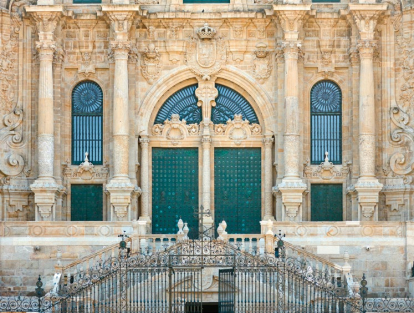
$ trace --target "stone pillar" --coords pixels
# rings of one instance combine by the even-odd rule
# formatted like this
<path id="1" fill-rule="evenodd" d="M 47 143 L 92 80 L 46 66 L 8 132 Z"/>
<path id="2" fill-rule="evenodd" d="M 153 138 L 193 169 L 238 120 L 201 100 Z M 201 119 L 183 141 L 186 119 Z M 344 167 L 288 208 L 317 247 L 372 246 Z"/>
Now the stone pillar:
<path id="1" fill-rule="evenodd" d="M 299 106 L 299 92 L 298 61 L 301 44 L 298 38 L 305 14 L 310 9 L 310 5 L 297 5 L 293 7 L 288 7 L 276 5 L 273 7 L 277 13 L 281 25 L 284 32 L 284 39 L 281 48 L 283 50 L 285 63 L 285 80 L 284 84 L 285 96 L 285 118 L 284 149 L 284 165 L 285 173 L 281 183 L 278 185 L 277 190 L 281 192 L 284 209 L 282 216 L 282 220 L 298 221 L 302 221 L 302 194 L 307 189 L 300 176 L 300 151 Z"/>
<path id="2" fill-rule="evenodd" d="M 264 216 L 262 220 L 267 221 L 269 220 L 274 221 L 273 208 L 273 196 L 272 191 L 273 185 L 272 181 L 273 173 L 272 151 L 273 143 L 273 139 L 271 134 L 266 134 L 263 140 L 264 144 L 264 187 L 265 191 L 264 206 Z"/>
<path id="3" fill-rule="evenodd" d="M 358 194 L 359 212 L 359 220 L 378 220 L 378 209 L 379 193 L 383 186 L 376 177 L 375 172 L 375 156 L 376 152 L 375 145 L 375 93 L 373 61 L 374 51 L 376 44 L 374 37 L 375 28 L 381 11 L 386 10 L 387 6 L 382 4 L 378 5 L 367 4 L 365 5 L 351 5 L 350 8 L 359 31 L 360 39 L 357 46 L 360 58 L 359 109 L 359 167 L 360 177 L 354 187 Z"/>
<path id="4" fill-rule="evenodd" d="M 203 122 L 203 135 L 202 140 L 203 162 L 203 167 L 202 180 L 203 184 L 202 191 L 203 192 L 202 201 L 204 209 L 204 212 L 211 212 L 211 168 L 210 149 L 211 145 L 210 126 L 210 121 L 207 117 Z M 203 223 L 205 228 L 209 228 L 213 227 L 214 222 L 210 213 L 206 215 L 203 215 Z"/>
<path id="5" fill-rule="evenodd" d="M 45 12 L 38 8 L 31 7 L 27 10 L 36 23 L 37 28 L 39 32 L 39 41 L 35 43 L 39 56 L 39 76 L 38 87 L 39 85 L 37 120 L 38 124 L 37 131 L 38 165 L 39 171 L 38 179 L 30 186 L 35 196 L 36 213 L 35 214 L 37 221 L 44 220 L 55 220 L 56 202 L 60 192 L 62 192 L 63 187 L 57 184 L 54 175 L 54 131 L 53 66 L 53 59 L 56 48 L 56 43 L 54 40 L 54 31 L 59 21 L 62 10 L 62 6 L 56 6 Z"/>
<path id="6" fill-rule="evenodd" d="M 211 162 L 210 158 L 211 136 L 210 130 L 211 118 L 211 108 L 216 105 L 215 99 L 218 95 L 218 91 L 215 87 L 215 77 L 211 77 L 209 81 L 201 80 L 198 81 L 198 87 L 195 92 L 195 94 L 198 100 L 198 106 L 201 106 L 203 119 L 202 126 L 202 138 L 203 160 L 203 168 L 202 179 L 203 183 L 202 192 L 202 202 L 205 213 L 209 212 L 211 213 Z M 204 214 L 203 217 L 203 223 L 205 228 L 213 227 L 214 222 L 211 214 Z"/>
<path id="7" fill-rule="evenodd" d="M 149 214 L 149 140 L 147 135 L 141 135 L 140 141 L 141 151 L 141 160 L 140 164 L 141 170 L 141 188 L 142 192 L 141 197 L 141 214 L 139 218 L 140 221 L 144 221 L 150 224 L 151 222 Z"/>
<path id="8" fill-rule="evenodd" d="M 113 177 L 106 187 L 110 194 L 111 212 L 111 220 L 116 221 L 131 220 L 130 212 L 131 198 L 132 193 L 137 187 L 132 184 L 128 175 L 129 173 L 129 103 L 128 80 L 128 57 L 130 46 L 128 35 L 134 13 L 129 11 L 118 11 L 116 12 L 106 12 L 114 30 L 114 40 L 110 42 L 110 47 L 113 54 L 115 64 L 114 79 L 113 102 L 113 158 L 114 170 Z M 103 11 L 106 11 L 107 7 L 103 7 Z"/>

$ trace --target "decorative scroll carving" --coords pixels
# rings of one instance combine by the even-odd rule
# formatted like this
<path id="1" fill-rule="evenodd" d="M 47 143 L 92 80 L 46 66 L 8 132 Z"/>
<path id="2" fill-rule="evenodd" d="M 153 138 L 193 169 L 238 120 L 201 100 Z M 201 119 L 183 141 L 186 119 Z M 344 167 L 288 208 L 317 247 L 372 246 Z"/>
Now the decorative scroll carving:
<path id="1" fill-rule="evenodd" d="M 341 178 L 346 178 L 350 171 L 350 167 L 351 163 L 346 161 L 341 165 L 335 165 L 331 162 L 329 162 L 328 153 L 327 151 L 325 154 L 325 161 L 320 164 L 321 165 L 316 166 L 312 166 L 310 163 L 309 157 L 304 165 L 304 176 L 308 178 L 317 178 L 325 180 L 329 180 L 338 178 L 343 179 Z"/>
<path id="2" fill-rule="evenodd" d="M 159 77 L 161 73 L 161 67 L 160 62 L 161 56 L 158 50 L 152 42 L 145 48 L 145 52 L 142 53 L 143 56 L 141 66 L 141 70 L 142 74 L 149 84 L 154 83 Z"/>
<path id="3" fill-rule="evenodd" d="M 200 131 L 200 126 L 197 124 L 191 124 L 187 125 L 185 120 L 180 120 L 180 116 L 177 114 L 172 114 L 170 120 L 166 120 L 163 125 L 161 124 L 155 124 L 152 129 L 152 134 L 156 136 L 162 136 L 168 140 L 171 141 L 172 145 L 178 145 L 180 141 L 184 140 L 187 137 L 193 135 L 199 135 Z"/>
<path id="4" fill-rule="evenodd" d="M 227 52 L 225 44 L 221 37 L 215 38 L 217 31 L 206 23 L 203 27 L 197 30 L 197 34 L 199 38 L 192 37 L 187 44 L 187 47 L 185 57 L 186 63 L 193 72 L 204 80 L 210 80 L 211 76 L 218 73 L 226 63 L 227 57 Z"/>
<path id="5" fill-rule="evenodd" d="M 271 60 L 271 56 L 269 52 L 266 48 L 268 46 L 264 43 L 258 43 L 256 46 L 256 50 L 254 51 L 253 64 L 253 76 L 261 83 L 263 83 L 266 79 L 270 77 L 273 68 Z"/>
<path id="6" fill-rule="evenodd" d="M 391 132 L 390 140 L 397 147 L 403 148 L 403 149 L 393 154 L 390 159 L 390 167 L 392 171 L 398 175 L 403 175 L 412 174 L 414 167 L 414 155 L 413 151 L 414 141 L 414 129 L 410 121 L 412 112 L 412 108 L 414 105 L 414 48 L 410 45 L 412 41 L 410 33 L 410 37 L 399 36 L 397 39 L 398 46 L 401 53 L 401 66 L 403 71 L 401 79 L 402 83 L 400 88 L 399 99 L 397 106 L 390 108 L 390 114 L 391 122 L 395 127 Z"/>
<path id="7" fill-rule="evenodd" d="M 222 135 L 226 136 L 231 140 L 233 140 L 236 145 L 240 145 L 242 141 L 247 139 L 253 136 L 262 135 L 262 127 L 258 124 L 250 124 L 248 120 L 243 120 L 242 115 L 237 113 L 232 120 L 227 121 L 227 124 L 214 124 L 214 131 L 216 135 Z"/>
<path id="8" fill-rule="evenodd" d="M 15 81 L 17 78 L 17 67 L 18 37 L 20 22 L 13 19 L 12 26 L 9 34 L 2 34 L 0 46 L 0 116 L 2 119 L 0 123 L 0 175 L 10 176 L 14 176 L 19 174 L 23 171 L 25 163 L 23 157 L 15 150 L 22 147 L 24 144 L 21 126 L 23 122 L 23 110 L 20 103 L 17 103 Z"/>

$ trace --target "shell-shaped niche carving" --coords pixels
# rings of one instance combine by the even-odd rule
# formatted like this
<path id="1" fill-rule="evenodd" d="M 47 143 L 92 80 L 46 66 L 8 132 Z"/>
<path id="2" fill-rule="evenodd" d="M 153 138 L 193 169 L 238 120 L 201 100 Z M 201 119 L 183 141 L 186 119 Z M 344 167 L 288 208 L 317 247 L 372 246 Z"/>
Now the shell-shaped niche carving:
<path id="1" fill-rule="evenodd" d="M 236 145 L 240 145 L 242 141 L 248 139 L 252 136 L 260 135 L 262 134 L 262 130 L 260 125 L 256 123 L 252 124 L 247 120 L 243 120 L 242 115 L 240 114 L 235 114 L 233 120 L 229 120 L 226 124 L 218 124 L 214 125 L 214 130 L 216 135 L 222 135 L 226 136 L 231 140 L 233 140 Z"/>
<path id="2" fill-rule="evenodd" d="M 160 136 L 170 141 L 173 145 L 177 145 L 180 141 L 185 140 L 188 136 L 193 135 L 199 135 L 199 128 L 200 128 L 198 124 L 193 124 L 187 125 L 185 120 L 180 120 L 179 114 L 172 114 L 170 120 L 166 120 L 163 124 L 155 124 L 152 129 L 152 134 L 155 136 Z"/>

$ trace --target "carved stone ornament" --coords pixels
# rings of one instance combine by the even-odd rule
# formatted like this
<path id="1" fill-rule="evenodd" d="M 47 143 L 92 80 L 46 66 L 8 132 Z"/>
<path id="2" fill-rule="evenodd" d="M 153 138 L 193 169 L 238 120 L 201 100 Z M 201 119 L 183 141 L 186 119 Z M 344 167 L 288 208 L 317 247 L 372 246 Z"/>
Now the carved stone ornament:
<path id="1" fill-rule="evenodd" d="M 160 62 L 161 56 L 158 50 L 152 42 L 145 49 L 145 50 L 142 54 L 143 57 L 141 61 L 141 70 L 142 74 L 149 84 L 154 83 L 159 77 L 161 73 L 161 67 Z"/>
<path id="2" fill-rule="evenodd" d="M 92 74 L 95 73 L 95 66 L 92 62 L 92 49 L 88 50 L 80 50 L 81 56 L 81 61 L 78 73 L 83 74 L 87 77 Z M 92 45 L 93 47 L 93 42 Z"/>
<path id="3" fill-rule="evenodd" d="M 226 63 L 227 57 L 227 52 L 225 44 L 221 37 L 215 38 L 217 31 L 206 23 L 203 27 L 197 30 L 198 38 L 191 37 L 187 45 L 185 57 L 186 63 L 193 72 L 204 80 L 210 80 L 211 76 L 218 73 Z"/>
<path id="4" fill-rule="evenodd" d="M 17 87 L 15 82 L 18 77 L 18 41 L 20 22 L 16 24 L 14 19 L 9 33 L 4 32 L 0 40 L 0 113 L 2 119 L 0 122 L 0 176 L 15 176 L 19 174 L 24 170 L 25 162 L 23 157 L 20 153 L 25 144 L 22 127 L 24 114 L 21 104 L 17 102 Z M 28 174 L 27 169 L 24 174 Z"/>
<path id="5" fill-rule="evenodd" d="M 267 45 L 264 43 L 258 43 L 256 46 L 256 50 L 252 53 L 254 54 L 253 59 L 253 76 L 261 83 L 263 83 L 266 79 L 270 77 L 273 68 L 271 60 L 271 55 L 267 49 Z"/>
<path id="6" fill-rule="evenodd" d="M 229 120 L 226 124 L 218 124 L 214 125 L 214 131 L 216 135 L 223 135 L 227 136 L 231 140 L 233 140 L 236 145 L 241 145 L 242 141 L 247 139 L 253 136 L 262 135 L 262 130 L 260 124 L 250 124 L 248 120 L 243 120 L 242 115 L 235 114 L 233 121 Z"/>
<path id="7" fill-rule="evenodd" d="M 412 174 L 414 169 L 414 156 L 412 152 L 414 148 L 414 128 L 412 124 L 411 117 L 413 113 L 414 101 L 414 50 L 411 46 L 412 39 L 407 37 L 399 36 L 397 38 L 398 48 L 401 54 L 401 62 L 402 74 L 399 79 L 400 83 L 398 104 L 390 109 L 390 116 L 393 127 L 390 138 L 393 145 L 400 149 L 390 157 L 390 167 L 393 172 L 398 175 L 405 175 Z"/>
<path id="8" fill-rule="evenodd" d="M 164 122 L 164 125 L 160 124 L 155 124 L 152 129 L 152 134 L 155 136 L 162 136 L 168 140 L 171 141 L 172 145 L 177 145 L 183 140 L 189 136 L 194 135 L 199 135 L 200 130 L 200 126 L 197 124 L 193 124 L 187 125 L 185 120 L 180 120 L 179 114 L 172 114 L 171 119 Z"/>
<path id="9" fill-rule="evenodd" d="M 304 165 L 304 176 L 308 178 L 316 178 L 325 180 L 329 180 L 339 178 L 339 179 L 346 178 L 350 171 L 350 167 L 351 163 L 349 162 L 345 162 L 341 165 L 335 165 L 331 162 L 329 162 L 328 154 L 326 151 L 325 157 L 325 161 L 320 164 L 321 165 L 315 166 L 311 166 L 309 158 Z"/>
<path id="10" fill-rule="evenodd" d="M 109 164 L 105 163 L 104 165 L 97 168 L 88 160 L 88 154 L 86 151 L 85 155 L 85 159 L 83 163 L 82 163 L 76 168 L 70 166 L 69 160 L 63 164 L 63 175 L 68 179 L 76 179 L 88 180 L 99 179 L 106 180 L 109 175 Z"/>

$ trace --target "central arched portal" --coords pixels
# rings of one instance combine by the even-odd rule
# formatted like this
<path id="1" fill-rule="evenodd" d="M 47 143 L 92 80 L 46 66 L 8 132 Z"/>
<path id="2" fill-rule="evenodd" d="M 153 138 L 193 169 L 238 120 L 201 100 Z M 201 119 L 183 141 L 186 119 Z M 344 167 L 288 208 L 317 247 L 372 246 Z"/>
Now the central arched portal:
<path id="1" fill-rule="evenodd" d="M 197 83 L 185 87 L 171 94 L 160 107 L 155 117 L 150 140 L 152 191 L 152 233 L 157 234 L 175 233 L 177 221 L 181 218 L 187 223 L 191 234 L 196 238 L 198 223 L 196 215 L 201 204 L 205 203 L 205 196 L 209 197 L 211 205 L 211 217 L 216 227 L 224 220 L 228 223 L 228 232 L 249 234 L 260 233 L 260 222 L 262 215 L 262 133 L 258 116 L 250 103 L 241 93 L 222 84 L 215 84 L 218 94 L 211 112 L 211 121 L 208 142 L 210 143 L 208 152 L 204 151 L 203 140 L 207 140 L 203 134 L 202 111 L 196 96 Z M 211 190 L 203 189 L 203 175 L 210 175 Z M 203 158 L 208 158 L 207 164 Z"/>

